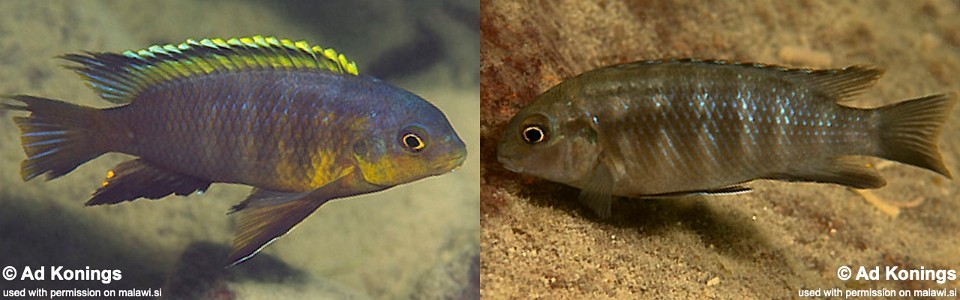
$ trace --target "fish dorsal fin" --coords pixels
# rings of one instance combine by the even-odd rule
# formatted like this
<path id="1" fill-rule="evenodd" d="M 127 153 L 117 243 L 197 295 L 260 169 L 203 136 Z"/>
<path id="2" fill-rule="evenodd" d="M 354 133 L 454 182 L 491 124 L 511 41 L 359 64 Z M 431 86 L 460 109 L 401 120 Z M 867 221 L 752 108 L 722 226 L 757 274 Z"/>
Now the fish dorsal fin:
<path id="1" fill-rule="evenodd" d="M 787 70 L 789 78 L 808 84 L 814 88 L 814 90 L 827 96 L 827 99 L 839 102 L 850 99 L 876 83 L 883 73 L 882 69 L 866 66 L 852 66 L 839 69 L 816 70 L 800 69 Z"/>
<path id="2" fill-rule="evenodd" d="M 831 101 L 840 101 L 847 100 L 873 85 L 883 75 L 883 70 L 869 66 L 852 66 L 836 69 L 826 69 L 818 70 L 803 68 L 791 68 L 777 65 L 758 63 L 731 61 L 719 59 L 673 58 L 669 59 L 646 60 L 618 65 L 614 67 L 625 69 L 656 65 L 674 64 L 685 65 L 702 65 L 760 70 L 766 70 L 781 73 L 788 80 L 804 84 L 811 87 L 816 91 L 823 94 Z"/>
<path id="3" fill-rule="evenodd" d="M 837 69 L 822 69 L 818 70 L 805 68 L 792 68 L 776 65 L 758 63 L 738 62 L 731 62 L 723 60 L 711 60 L 681 59 L 677 62 L 703 63 L 721 65 L 730 65 L 743 68 L 765 69 L 782 73 L 787 79 L 808 85 L 816 91 L 825 95 L 827 99 L 838 102 L 849 99 L 875 84 L 882 75 L 884 71 L 876 67 L 855 65 Z"/>
<path id="4" fill-rule="evenodd" d="M 304 41 L 294 41 L 272 37 L 253 36 L 225 40 L 217 39 L 188 40 L 179 44 L 155 45 L 145 49 L 120 53 L 101 53 L 67 54 L 60 58 L 80 64 L 79 66 L 68 66 L 78 73 L 106 100 L 116 103 L 129 103 L 141 92 L 162 82 L 219 72 L 262 69 L 315 70 L 354 75 L 358 74 L 356 64 L 334 50 L 310 45 Z"/>

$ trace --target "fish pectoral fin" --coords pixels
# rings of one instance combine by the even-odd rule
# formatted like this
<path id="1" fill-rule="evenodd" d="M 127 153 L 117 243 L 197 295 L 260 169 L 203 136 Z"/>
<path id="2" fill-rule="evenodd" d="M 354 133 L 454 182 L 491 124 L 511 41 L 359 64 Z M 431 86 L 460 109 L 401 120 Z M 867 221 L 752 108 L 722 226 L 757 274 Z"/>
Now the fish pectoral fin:
<path id="1" fill-rule="evenodd" d="M 280 205 L 292 201 L 302 199 L 314 191 L 301 192 L 301 193 L 280 192 L 257 188 L 254 188 L 251 193 L 247 198 L 236 205 L 234 205 L 228 213 L 229 214 L 235 213 L 243 210 L 248 207 L 264 207 Z"/>
<path id="2" fill-rule="evenodd" d="M 311 191 L 300 193 L 290 193 L 278 192 L 261 189 L 254 189 L 250 196 L 232 209 L 230 213 L 238 213 L 238 224 L 237 233 L 234 239 L 231 252 L 228 258 L 229 267 L 234 266 L 253 256 L 270 243 L 288 232 L 323 204 L 331 199 L 320 190 Z"/>
<path id="3" fill-rule="evenodd" d="M 791 181 L 807 181 L 838 184 L 861 189 L 872 189 L 882 187 L 886 185 L 886 181 L 868 164 L 862 162 L 858 162 L 850 158 L 843 158 L 840 157 L 800 164 L 786 173 L 765 177 L 763 178 Z"/>
<path id="4" fill-rule="evenodd" d="M 752 192 L 752 189 L 748 187 L 739 185 L 730 186 L 716 189 L 692 191 L 688 191 L 639 196 L 640 198 L 647 199 L 660 199 L 679 198 L 697 196 L 718 196 L 742 194 Z"/>
<path id="5" fill-rule="evenodd" d="M 579 200 L 597 214 L 601 219 L 605 219 L 611 217 L 611 209 L 613 198 L 612 194 L 614 181 L 612 175 L 607 167 L 600 162 L 595 168 L 591 177 L 581 191 L 579 195 Z"/>
<path id="6" fill-rule="evenodd" d="M 93 195 L 86 205 L 116 204 L 125 201 L 132 201 L 139 198 L 158 199 L 171 194 L 182 195 L 188 195 L 196 191 L 205 191 L 211 183 L 210 181 L 171 171 L 152 165 L 140 159 L 137 159 L 121 163 L 107 173 L 106 178 L 99 189 Z"/>

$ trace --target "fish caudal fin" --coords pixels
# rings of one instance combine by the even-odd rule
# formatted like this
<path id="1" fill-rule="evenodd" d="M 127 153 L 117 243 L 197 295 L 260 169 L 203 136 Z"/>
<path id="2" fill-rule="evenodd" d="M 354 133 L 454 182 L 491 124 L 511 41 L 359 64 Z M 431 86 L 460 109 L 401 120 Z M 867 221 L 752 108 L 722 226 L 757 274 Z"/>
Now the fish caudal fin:
<path id="1" fill-rule="evenodd" d="M 48 180 L 67 174 L 80 165 L 107 152 L 100 143 L 96 126 L 100 111 L 94 108 L 86 107 L 51 99 L 22 95 L 3 97 L 13 101 L 3 103 L 2 107 L 6 109 L 28 111 L 32 114 L 26 117 L 15 117 L 14 121 L 22 131 L 21 140 L 27 159 L 21 163 L 21 176 L 26 181 L 46 173 Z"/>
<path id="2" fill-rule="evenodd" d="M 930 170 L 950 178 L 950 173 L 942 160 L 938 147 L 938 139 L 944 124 L 952 108 L 956 103 L 956 99 L 946 94 L 922 97 L 879 108 L 879 119 L 880 151 L 878 156 L 903 163 L 912 165 Z"/>

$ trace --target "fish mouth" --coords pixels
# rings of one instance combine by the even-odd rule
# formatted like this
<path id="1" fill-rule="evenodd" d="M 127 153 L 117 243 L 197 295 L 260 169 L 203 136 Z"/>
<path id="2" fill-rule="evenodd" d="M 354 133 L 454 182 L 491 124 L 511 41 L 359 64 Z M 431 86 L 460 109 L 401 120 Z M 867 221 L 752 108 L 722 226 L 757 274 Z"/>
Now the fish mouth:
<path id="1" fill-rule="evenodd" d="M 519 167 L 515 168 L 508 164 L 505 164 L 501 163 L 504 167 L 506 169 L 512 172 L 517 173 L 523 173 L 524 169 Z"/>
<path id="2" fill-rule="evenodd" d="M 451 170 L 455 170 L 461 167 L 465 161 L 467 157 L 467 152 L 465 148 L 461 148 L 452 158 L 450 164 L 448 165 Z"/>
<path id="3" fill-rule="evenodd" d="M 465 161 L 468 155 L 467 147 L 463 141 L 458 139 L 458 142 L 455 147 L 451 152 L 452 153 L 451 158 L 451 169 L 454 170 L 460 167 Z"/>
<path id="4" fill-rule="evenodd" d="M 449 154 L 446 159 L 444 159 L 439 163 L 438 163 L 433 166 L 436 170 L 441 170 L 434 175 L 441 175 L 447 173 L 452 172 L 461 167 L 465 161 L 467 157 L 467 151 L 465 147 L 460 147 L 447 152 L 451 154 Z"/>
<path id="5" fill-rule="evenodd" d="M 515 159 L 505 155 L 502 155 L 498 153 L 497 159 L 500 164 L 506 169 L 516 173 L 521 173 L 523 172 L 523 168 L 519 166 L 515 163 Z"/>

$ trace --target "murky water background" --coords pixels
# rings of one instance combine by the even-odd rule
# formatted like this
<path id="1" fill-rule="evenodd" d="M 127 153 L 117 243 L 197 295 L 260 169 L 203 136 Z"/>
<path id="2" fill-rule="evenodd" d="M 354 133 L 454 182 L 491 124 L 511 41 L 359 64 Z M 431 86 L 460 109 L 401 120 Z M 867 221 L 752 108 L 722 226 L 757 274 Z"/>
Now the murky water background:
<path id="1" fill-rule="evenodd" d="M 361 72 L 368 72 L 421 95 L 444 111 L 468 146 L 470 157 L 462 168 L 451 174 L 430 178 L 383 192 L 327 203 L 293 231 L 249 262 L 226 271 L 221 268 L 233 236 L 232 219 L 224 213 L 248 194 L 250 187 L 216 184 L 205 194 L 154 201 L 142 200 L 111 206 L 87 207 L 83 205 L 109 168 L 130 158 L 112 153 L 84 165 L 65 177 L 49 182 L 22 182 L 18 173 L 23 154 L 19 142 L 19 132 L 10 118 L 21 113 L 0 111 L 0 267 L 63 267 L 67 269 L 120 269 L 123 278 L 107 284 L 96 281 L 55 281 L 48 278 L 43 281 L 0 280 L 0 290 L 42 287 L 90 289 L 162 288 L 165 296 L 226 299 L 291 298 L 401 298 L 478 296 L 479 275 L 479 171 L 478 2 L 470 1 L 179 1 L 2 1 L 0 9 L 0 94 L 25 93 L 99 107 L 111 106 L 99 98 L 54 56 L 81 51 L 118 51 L 143 48 L 156 43 L 178 43 L 190 38 L 274 35 L 335 48 L 357 62 Z"/>

